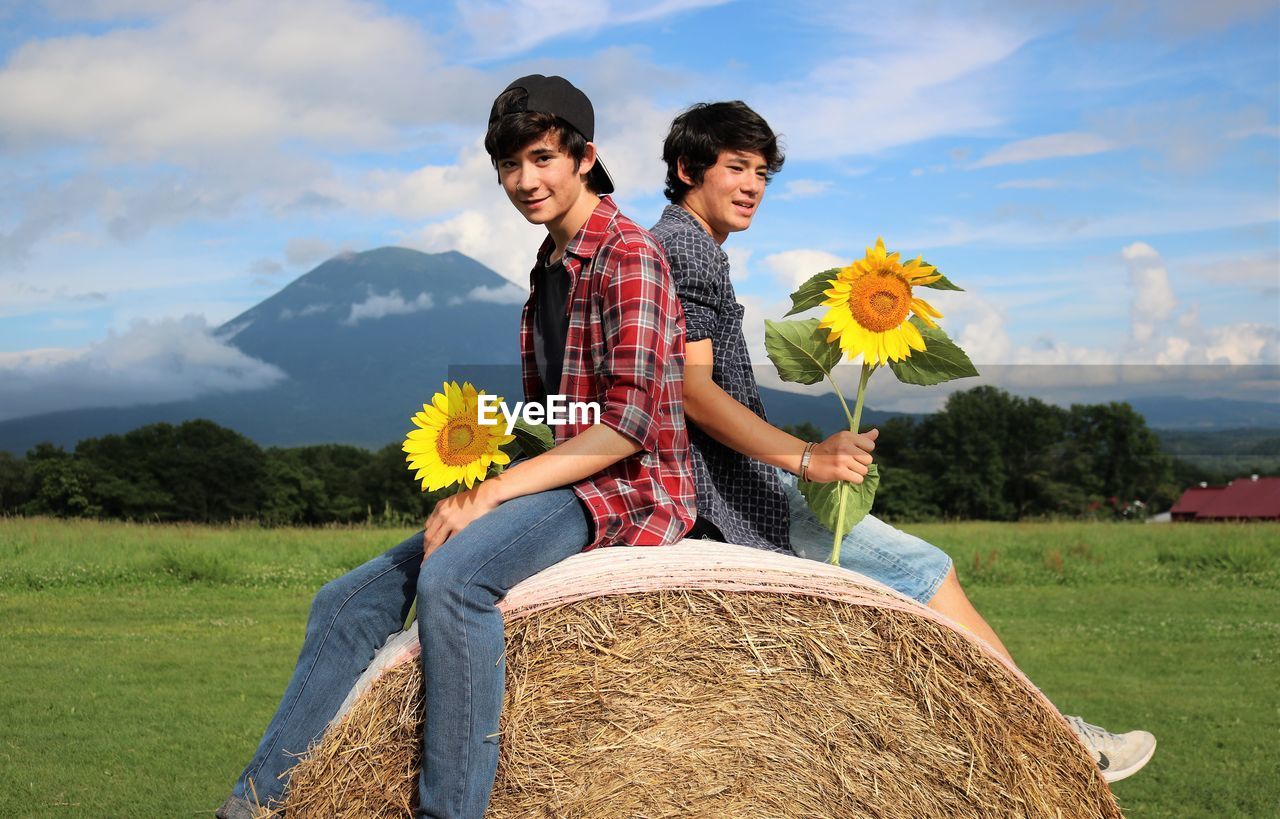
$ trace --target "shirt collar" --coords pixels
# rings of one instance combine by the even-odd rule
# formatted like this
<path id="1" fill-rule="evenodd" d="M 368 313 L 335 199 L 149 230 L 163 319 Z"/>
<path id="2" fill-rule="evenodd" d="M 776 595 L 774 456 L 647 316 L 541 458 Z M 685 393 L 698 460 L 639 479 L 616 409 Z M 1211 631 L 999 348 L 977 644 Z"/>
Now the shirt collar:
<path id="1" fill-rule="evenodd" d="M 565 254 L 566 258 L 571 256 L 584 262 L 594 256 L 602 240 L 610 233 L 610 229 L 619 212 L 616 205 L 609 196 L 601 196 L 599 203 L 587 220 L 566 246 Z M 549 235 L 544 241 L 538 253 L 539 264 L 544 264 L 554 249 L 554 242 Z"/>
<path id="2" fill-rule="evenodd" d="M 668 204 L 663 210 L 660 220 L 671 220 L 688 227 L 695 229 L 713 245 L 722 258 L 727 259 L 727 255 L 721 244 L 717 243 L 698 219 L 682 206 L 675 204 Z"/>

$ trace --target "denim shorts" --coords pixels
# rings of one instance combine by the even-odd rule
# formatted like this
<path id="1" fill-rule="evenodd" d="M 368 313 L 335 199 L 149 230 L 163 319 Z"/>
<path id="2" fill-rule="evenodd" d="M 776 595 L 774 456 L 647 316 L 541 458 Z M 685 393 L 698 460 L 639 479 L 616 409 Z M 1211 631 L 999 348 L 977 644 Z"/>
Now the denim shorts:
<path id="1" fill-rule="evenodd" d="M 952 561 L 948 555 L 930 543 L 896 528 L 868 514 L 844 539 L 841 547 L 840 566 L 864 575 L 924 604 L 934 596 L 952 567 Z M 796 476 L 784 470 L 778 470 L 790 508 L 790 535 L 792 548 L 796 554 L 809 559 L 826 561 L 831 553 L 833 533 L 816 518 L 798 489 Z"/>

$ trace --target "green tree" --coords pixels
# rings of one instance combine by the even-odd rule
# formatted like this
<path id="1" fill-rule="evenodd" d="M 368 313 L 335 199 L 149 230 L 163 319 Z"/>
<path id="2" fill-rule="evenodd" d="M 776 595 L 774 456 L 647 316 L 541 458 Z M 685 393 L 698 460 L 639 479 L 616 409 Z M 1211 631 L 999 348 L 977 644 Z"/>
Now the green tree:
<path id="1" fill-rule="evenodd" d="M 55 447 L 49 443 L 40 443 L 27 456 L 35 486 L 32 498 L 24 505 L 24 512 L 31 514 L 42 514 L 63 517 L 96 517 L 101 511 L 91 492 L 91 483 L 84 467 L 60 447 Z"/>
<path id="2" fill-rule="evenodd" d="M 32 499 L 35 493 L 35 482 L 30 463 L 25 458 L 15 458 L 11 453 L 0 451 L 0 514 L 11 514 L 17 512 Z"/>
<path id="3" fill-rule="evenodd" d="M 1075 460 L 1074 477 L 1083 485 L 1087 485 L 1112 508 L 1123 508 L 1129 501 L 1140 500 L 1149 505 L 1160 502 L 1167 494 L 1174 475 L 1172 459 L 1161 450 L 1158 438 L 1147 426 L 1145 419 L 1127 403 L 1112 402 L 1108 404 L 1088 405 L 1073 405 L 1070 410 L 1068 424 L 1069 435 L 1081 456 Z"/>

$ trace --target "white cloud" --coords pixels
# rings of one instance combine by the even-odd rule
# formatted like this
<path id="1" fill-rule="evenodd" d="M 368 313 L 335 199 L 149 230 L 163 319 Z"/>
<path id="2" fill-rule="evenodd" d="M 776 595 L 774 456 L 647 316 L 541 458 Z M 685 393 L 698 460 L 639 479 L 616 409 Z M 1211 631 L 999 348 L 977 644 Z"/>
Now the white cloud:
<path id="1" fill-rule="evenodd" d="M 1264 290 L 1280 290 L 1280 248 L 1253 255 L 1224 255 L 1204 256 L 1184 261 L 1177 266 L 1207 281 L 1239 285 Z"/>
<path id="2" fill-rule="evenodd" d="M 114 333 L 82 350 L 42 350 L 0 354 L 0 420 L 68 409 L 110 406 L 127 406 L 190 399 L 203 395 L 265 388 L 287 377 L 278 367 L 248 356 L 213 335 L 213 330 L 201 316 L 190 316 L 153 322 L 137 321 L 125 333 Z"/>
<path id="3" fill-rule="evenodd" d="M 1209 363 L 1220 364 L 1244 365 L 1261 363 L 1280 364 L 1280 327 L 1253 324 L 1242 324 L 1214 328 L 1209 332 L 1204 356 Z"/>
<path id="4" fill-rule="evenodd" d="M 382 170 L 369 171 L 357 178 L 318 180 L 313 186 L 318 194 L 341 202 L 347 206 L 369 212 L 390 214 L 409 220 L 438 216 L 495 196 L 506 204 L 506 198 L 498 184 L 496 174 L 488 157 L 477 137 L 462 149 L 455 163 L 447 165 L 426 165 L 410 171 Z"/>
<path id="5" fill-rule="evenodd" d="M 400 244 L 427 252 L 458 251 L 486 265 L 516 285 L 527 288 L 530 272 L 538 248 L 547 235 L 545 229 L 528 223 L 510 204 L 496 183 L 489 196 L 481 205 L 460 212 L 446 219 L 425 226 L 400 238 Z"/>
<path id="6" fill-rule="evenodd" d="M 731 280 L 736 283 L 746 280 L 751 273 L 749 265 L 753 250 L 734 245 L 723 248 L 729 259 Z"/>
<path id="7" fill-rule="evenodd" d="M 1008 180 L 997 185 L 996 187 L 1002 189 L 1021 189 L 1044 190 L 1054 189 L 1062 187 L 1063 183 L 1059 180 L 1051 178 L 1030 178 L 1022 179 Z"/>
<path id="8" fill-rule="evenodd" d="M 325 312 L 330 309 L 331 305 L 327 304 L 311 304 L 297 311 L 287 308 L 282 309 L 279 315 L 279 320 L 288 320 L 299 317 L 305 317 Z M 237 331 L 243 329 L 237 327 Z"/>
<path id="9" fill-rule="evenodd" d="M 1130 310 L 1132 338 L 1142 344 L 1154 338 L 1157 327 L 1164 324 L 1172 314 L 1177 305 L 1166 268 L 1157 251 L 1146 243 L 1136 242 L 1122 248 L 1122 255 L 1127 265 L 1132 296 Z"/>
<path id="10" fill-rule="evenodd" d="M 807 249 L 797 249 L 769 255 L 763 259 L 764 265 L 772 270 L 780 282 L 790 289 L 794 289 L 818 273 L 834 268 L 846 266 L 851 260 L 844 259 L 826 251 Z"/>
<path id="11" fill-rule="evenodd" d="M 335 254 L 338 249 L 333 243 L 326 239 L 317 237 L 293 237 L 287 241 L 285 249 L 285 259 L 287 264 L 291 266 L 301 266 L 310 265 L 329 258 Z"/>
<path id="12" fill-rule="evenodd" d="M 513 283 L 500 286 L 477 286 L 467 293 L 466 300 L 502 304 L 523 304 L 529 299 L 529 292 L 527 287 L 522 287 Z"/>
<path id="13" fill-rule="evenodd" d="M 918 15 L 908 22 L 890 12 L 861 9 L 854 15 L 831 11 L 831 26 L 848 28 L 848 41 L 857 47 L 852 54 L 820 62 L 804 79 L 771 85 L 752 92 L 760 111 L 784 132 L 790 156 L 809 159 L 871 154 L 938 136 L 968 133 L 998 125 L 1004 118 L 998 89 L 982 81 L 983 74 L 1013 55 L 1031 35 L 976 15 L 951 17 Z"/>
<path id="14" fill-rule="evenodd" d="M 458 97 L 469 90 L 476 72 L 439 66 L 429 41 L 414 24 L 349 0 L 286 0 L 265 4 L 244 0 L 180 4 L 151 25 L 115 28 L 99 35 L 74 35 L 31 41 L 16 49 L 0 73 L 0 137 L 9 145 L 96 144 L 118 159 L 190 159 L 215 154 L 240 156 L 255 148 L 274 147 L 284 138 L 346 148 L 387 144 L 399 126 L 420 121 L 426 111 L 449 113 L 476 107 Z M 427 81 L 446 98 L 423 106 L 422 90 Z"/>
<path id="15" fill-rule="evenodd" d="M 782 191 L 773 195 L 773 197 L 783 201 L 818 196 L 830 189 L 834 183 L 830 180 L 802 179 L 788 180 L 784 186 Z"/>
<path id="16" fill-rule="evenodd" d="M 1117 149 L 1118 144 L 1095 134 L 1083 132 L 1066 132 L 1035 137 L 1006 144 L 990 152 L 970 167 L 978 168 L 1021 163 L 1056 158 L 1085 156 Z"/>
<path id="17" fill-rule="evenodd" d="M 353 326 L 363 320 L 376 320 L 389 315 L 401 315 L 430 310 L 434 305 L 434 301 L 430 293 L 421 293 L 416 298 L 406 301 L 398 290 L 392 290 L 389 294 L 382 295 L 371 292 L 365 300 L 351 306 L 349 314 L 341 323 L 345 325 Z"/>
<path id="18" fill-rule="evenodd" d="M 571 34 L 587 34 L 605 28 L 659 19 L 692 9 L 722 4 L 729 0 L 614 0 L 587 3 L 570 0 L 508 0 L 504 2 L 489 0 L 468 0 L 457 5 L 463 30 L 469 37 L 470 50 L 485 58 L 515 55 L 528 51 L 541 44 Z"/>
<path id="19" fill-rule="evenodd" d="M 1028 246 L 1090 239 L 1181 234 L 1263 224 L 1280 220 L 1280 205 L 1274 196 L 1203 189 L 1194 205 L 1175 202 L 1166 206 L 1119 212 L 1109 215 L 1078 215 L 1051 217 L 1032 209 L 1008 208 L 979 222 L 949 218 L 938 220 L 934 228 L 917 228 L 918 233 L 904 237 L 900 246 L 933 248 L 981 243 L 993 246 Z"/>

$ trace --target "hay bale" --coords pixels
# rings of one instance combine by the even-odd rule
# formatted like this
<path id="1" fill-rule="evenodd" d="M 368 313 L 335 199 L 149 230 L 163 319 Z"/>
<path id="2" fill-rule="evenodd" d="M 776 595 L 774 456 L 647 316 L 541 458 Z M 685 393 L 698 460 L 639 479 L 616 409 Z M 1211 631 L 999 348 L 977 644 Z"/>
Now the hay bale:
<path id="1" fill-rule="evenodd" d="M 499 772 L 488 817 L 566 819 L 593 817 L 833 817 L 1119 817 L 1121 813 L 1104 781 L 1057 711 L 1024 677 L 987 648 L 925 608 L 867 579 L 811 561 L 704 541 L 654 549 L 606 549 L 580 555 L 517 586 L 502 604 L 507 622 L 507 688 Z M 287 817 L 410 817 L 417 776 L 421 712 L 419 663 L 401 661 L 381 673 L 294 770 L 284 807 Z"/>

